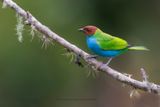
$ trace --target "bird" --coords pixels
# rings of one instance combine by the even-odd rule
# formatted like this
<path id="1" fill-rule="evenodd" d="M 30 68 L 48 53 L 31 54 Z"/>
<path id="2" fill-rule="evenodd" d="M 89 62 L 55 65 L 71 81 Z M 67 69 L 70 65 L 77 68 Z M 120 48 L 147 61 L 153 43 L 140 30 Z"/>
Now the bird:
<path id="1" fill-rule="evenodd" d="M 130 50 L 137 50 L 148 51 L 149 49 L 143 46 L 133 46 L 129 44 L 128 43 L 127 41 L 121 38 L 114 36 L 111 35 L 102 31 L 102 30 L 95 26 L 91 25 L 86 25 L 88 26 L 85 26 L 77 30 L 84 32 L 83 33 L 85 34 L 86 38 L 86 42 L 88 47 L 95 55 L 89 57 L 87 58 L 92 58 L 96 56 L 99 56 L 109 58 L 109 60 L 103 65 L 108 66 L 111 61 L 113 58 L 125 53 Z"/>

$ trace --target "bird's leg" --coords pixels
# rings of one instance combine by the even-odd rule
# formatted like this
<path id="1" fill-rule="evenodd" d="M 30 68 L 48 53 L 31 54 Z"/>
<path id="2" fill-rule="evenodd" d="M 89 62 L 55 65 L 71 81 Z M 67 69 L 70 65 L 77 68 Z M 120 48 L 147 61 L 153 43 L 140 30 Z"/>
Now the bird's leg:
<path id="1" fill-rule="evenodd" d="M 88 59 L 92 59 L 93 58 L 95 59 L 99 56 L 97 55 L 89 55 L 85 58 Z"/>
<path id="2" fill-rule="evenodd" d="M 108 59 L 110 60 L 106 61 L 108 62 L 102 65 L 103 66 L 108 66 L 110 62 L 111 62 L 113 58 L 112 57 Z"/>
<path id="3" fill-rule="evenodd" d="M 108 66 L 110 62 L 111 62 L 113 58 L 112 57 L 110 58 L 109 59 L 105 65 Z"/>

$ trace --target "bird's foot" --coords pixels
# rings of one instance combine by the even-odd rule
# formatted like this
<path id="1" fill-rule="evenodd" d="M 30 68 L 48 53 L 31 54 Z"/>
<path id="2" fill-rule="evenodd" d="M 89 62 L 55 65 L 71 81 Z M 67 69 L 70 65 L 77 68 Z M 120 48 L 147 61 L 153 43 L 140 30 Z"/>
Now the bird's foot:
<path id="1" fill-rule="evenodd" d="M 113 58 L 111 58 L 106 62 L 108 63 L 102 63 L 96 67 L 97 71 L 100 67 L 101 68 L 108 66 L 109 66 L 110 63 Z"/>
<path id="2" fill-rule="evenodd" d="M 102 63 L 96 68 L 98 69 L 99 68 L 103 68 L 109 65 L 109 63 Z"/>
<path id="3" fill-rule="evenodd" d="M 97 59 L 98 56 L 96 55 L 89 55 L 85 58 L 87 59 L 88 59 L 88 60 L 93 58 L 96 59 Z"/>

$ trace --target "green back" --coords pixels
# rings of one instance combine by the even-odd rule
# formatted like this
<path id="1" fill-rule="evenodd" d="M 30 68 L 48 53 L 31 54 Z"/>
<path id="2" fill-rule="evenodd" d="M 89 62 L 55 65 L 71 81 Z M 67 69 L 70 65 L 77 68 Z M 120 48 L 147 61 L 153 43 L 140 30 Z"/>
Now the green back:
<path id="1" fill-rule="evenodd" d="M 97 42 L 102 49 L 107 50 L 119 50 L 124 49 L 128 47 L 128 43 L 124 40 L 120 38 L 112 36 L 108 34 L 103 32 L 99 29 L 97 29 L 95 34 L 94 35 L 97 41 Z"/>

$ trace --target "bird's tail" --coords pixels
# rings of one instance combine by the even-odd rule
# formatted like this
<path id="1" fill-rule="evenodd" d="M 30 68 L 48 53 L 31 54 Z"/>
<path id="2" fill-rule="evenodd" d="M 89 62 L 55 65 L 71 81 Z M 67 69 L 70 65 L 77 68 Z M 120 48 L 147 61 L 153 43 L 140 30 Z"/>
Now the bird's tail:
<path id="1" fill-rule="evenodd" d="M 149 49 L 143 46 L 132 46 L 127 49 L 132 50 L 140 50 L 149 51 Z"/>

